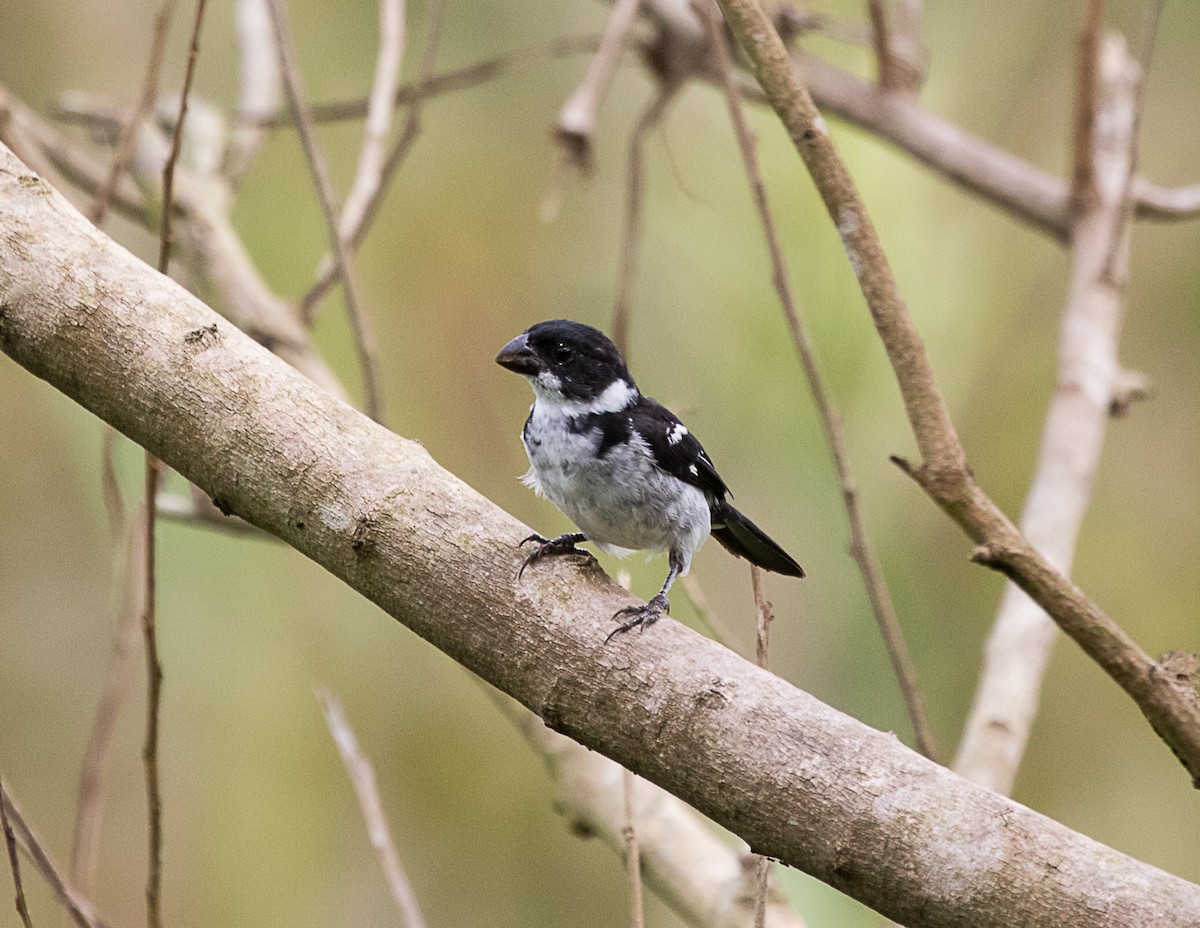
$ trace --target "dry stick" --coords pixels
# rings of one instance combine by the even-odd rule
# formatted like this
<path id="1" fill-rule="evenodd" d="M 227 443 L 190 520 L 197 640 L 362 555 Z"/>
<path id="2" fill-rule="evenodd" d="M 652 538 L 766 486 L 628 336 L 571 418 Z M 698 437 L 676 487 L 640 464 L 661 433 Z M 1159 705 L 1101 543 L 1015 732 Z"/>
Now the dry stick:
<path id="1" fill-rule="evenodd" d="M 631 928 L 644 928 L 645 923 L 641 871 L 640 846 L 635 825 L 635 806 L 634 797 L 636 785 L 636 776 L 626 768 L 622 768 L 622 779 L 625 822 L 622 831 L 627 877 L 630 889 L 629 903 Z"/>
<path id="2" fill-rule="evenodd" d="M 598 111 L 608 91 L 618 63 L 638 14 L 642 0 L 616 0 L 606 22 L 599 47 L 590 62 L 583 78 L 561 109 L 554 130 L 555 136 L 562 147 L 564 157 L 569 165 L 585 173 L 590 172 L 592 165 L 592 140 L 596 125 Z"/>
<path id="3" fill-rule="evenodd" d="M 647 135 L 660 121 L 683 82 L 682 76 L 675 76 L 660 87 L 655 97 L 639 118 L 631 134 L 627 165 L 626 210 L 611 328 L 613 340 L 625 358 L 629 359 L 632 297 L 635 284 L 643 229 L 644 146 Z"/>
<path id="4" fill-rule="evenodd" d="M 881 89 L 890 90 L 897 86 L 898 80 L 897 71 L 891 49 L 891 39 L 883 0 L 866 0 L 871 28 L 872 44 L 876 60 L 877 84 Z"/>
<path id="5" fill-rule="evenodd" d="M 339 232 L 345 240 L 358 224 L 358 218 L 383 183 L 384 144 L 391 127 L 392 105 L 404 52 L 406 37 L 404 0 L 380 0 L 380 38 L 375 72 L 356 174 L 350 190 L 343 205 L 339 223 Z"/>
<path id="6" fill-rule="evenodd" d="M 384 163 L 380 181 L 372 196 L 367 199 L 360 213 L 346 229 L 341 238 L 350 250 L 356 249 L 360 245 L 376 216 L 389 186 L 412 147 L 420 131 L 420 121 L 426 94 L 418 92 L 411 105 L 405 122 Z M 416 89 L 420 92 L 431 79 L 439 46 L 446 0 L 432 0 L 428 8 L 428 21 Z M 346 262 L 330 260 L 327 256 L 319 267 L 316 281 L 298 304 L 298 310 L 302 319 L 311 324 L 320 301 L 341 275 Z M 280 0 L 269 0 L 276 5 Z"/>
<path id="7" fill-rule="evenodd" d="M 58 868 L 25 818 L 15 800 L 0 779 L 0 806 L 17 842 L 48 884 L 57 901 L 64 907 L 74 923 L 81 928 L 106 928 L 105 922 L 96 915 L 90 901 L 61 876 Z"/>
<path id="8" fill-rule="evenodd" d="M 917 680 L 917 676 L 884 575 L 859 506 L 857 484 L 850 466 L 842 424 L 819 368 L 807 329 L 796 304 L 758 163 L 753 136 L 745 120 L 729 54 L 714 8 L 706 15 L 715 56 L 722 76 L 727 106 L 772 263 L 774 285 L 823 426 L 838 477 L 851 535 L 850 551 L 861 576 L 904 700 L 919 750 L 935 762 L 939 755 Z"/>
<path id="9" fill-rule="evenodd" d="M 230 184 L 236 186 L 266 141 L 268 130 L 267 120 L 275 116 L 281 102 L 281 86 L 276 44 L 272 41 L 270 16 L 265 0 L 235 0 L 235 19 L 240 69 L 238 115 L 238 123 L 232 135 L 224 173 Z"/>
<path id="10" fill-rule="evenodd" d="M 1099 52 L 1103 28 L 1104 0 L 1088 0 L 1079 35 L 1076 59 L 1076 80 L 1071 187 L 1071 200 L 1076 214 L 1092 208 L 1097 195 L 1094 171 L 1094 138 L 1099 75 Z"/>
<path id="11" fill-rule="evenodd" d="M 402 924 L 408 928 L 425 928 L 425 922 L 411 885 L 400 860 L 383 808 L 372 763 L 363 751 L 336 698 L 323 688 L 315 692 L 355 793 L 366 825 L 370 842 L 377 855 L 390 892 L 400 914 Z"/>
<path id="12" fill-rule="evenodd" d="M 641 855 L 634 799 L 637 777 L 626 768 L 621 767 L 622 807 L 621 845 L 624 855 L 627 882 L 629 887 L 630 928 L 645 928 Z M 628 570 L 620 569 L 616 578 L 618 584 L 627 591 L 631 589 L 631 576 Z"/>
<path id="13" fill-rule="evenodd" d="M 760 567 L 751 564 L 750 568 L 753 596 L 756 609 L 756 662 L 762 669 L 767 669 L 768 663 L 770 625 L 774 618 L 771 604 L 765 600 L 762 589 Z M 769 881 L 770 861 L 766 856 L 753 855 L 757 858 L 756 865 L 754 928 L 764 928 L 765 924 Z M 711 23 L 716 23 L 716 18 L 706 11 L 705 15 Z M 717 40 L 723 43 L 723 37 L 718 33 Z"/>
<path id="14" fill-rule="evenodd" d="M 348 317 L 361 367 L 366 411 L 376 421 L 382 420 L 382 401 L 377 378 L 376 345 L 370 324 L 362 307 L 360 293 L 349 247 L 339 231 L 337 197 L 325 158 L 317 142 L 295 52 L 284 0 L 268 0 L 279 56 L 282 79 L 312 178 L 325 223 L 330 246 L 342 280 Z"/>
<path id="15" fill-rule="evenodd" d="M 140 622 L 143 606 L 141 598 L 146 585 L 145 512 L 141 507 L 126 535 L 125 582 L 115 648 L 109 663 L 103 690 L 89 738 L 80 772 L 73 832 L 69 874 L 72 883 L 82 892 L 89 893 L 93 886 L 99 852 L 103 811 L 104 781 L 111 757 L 117 719 L 128 691 L 134 664 L 133 657 L 141 626 Z"/>
<path id="16" fill-rule="evenodd" d="M 755 76 L 787 129 L 835 223 L 896 376 L 922 460 L 920 466 L 894 459 L 976 544 L 972 558 L 1013 578 L 1129 695 L 1200 786 L 1200 709 L 1172 686 L 1166 673 L 1108 616 L 1035 549 L 973 480 L 963 449 L 936 385 L 923 345 L 904 304 L 876 234 L 855 187 L 828 134 L 825 123 L 795 71 L 780 37 L 755 0 L 719 0 L 727 21 L 751 63 Z"/>
<path id="17" fill-rule="evenodd" d="M 1079 202 L 1087 204 L 1079 216 L 1072 238 L 1070 283 L 1062 322 L 1057 385 L 1045 422 L 1039 458 L 1020 526 L 1025 536 L 1056 568 L 1069 573 L 1080 528 L 1089 506 L 1108 422 L 1124 380 L 1117 358 L 1128 269 L 1131 211 L 1128 207 L 1128 179 L 1134 166 L 1137 66 L 1128 58 L 1120 41 L 1110 38 L 1080 43 L 1080 53 L 1099 56 L 1093 68 L 1079 68 L 1078 109 L 1090 108 L 1093 114 L 1075 119 L 1076 131 L 1088 131 L 1088 170 L 1076 168 L 1074 176 L 1088 178 L 1093 189 L 1080 192 Z M 1011 583 L 1006 588 L 987 647 L 986 658 L 955 765 L 955 771 L 997 792 L 1010 793 L 1037 710 L 1041 685 L 1056 635 L 1056 627 L 1033 601 Z M 1077 156 L 1086 149 L 1077 139 L 1073 147 Z M 1110 242 L 1119 242 L 1113 261 Z"/>
<path id="18" fill-rule="evenodd" d="M 162 851 L 162 804 L 158 758 L 159 722 L 163 673 L 158 651 L 156 625 L 156 536 L 155 501 L 160 478 L 161 462 L 147 450 L 145 457 L 144 508 L 145 583 L 142 622 L 148 680 L 145 739 L 143 748 L 148 808 L 149 865 L 146 889 L 147 921 L 149 928 L 159 928 L 161 923 Z M 195 15 L 177 118 L 172 135 L 170 150 L 162 171 L 162 207 L 158 271 L 167 275 L 171 257 L 174 174 L 180 151 L 189 98 L 199 52 L 199 39 L 207 0 L 197 0 Z"/>
<path id="19" fill-rule="evenodd" d="M 167 32 L 176 0 L 163 0 L 153 23 L 151 54 L 143 83 L 142 92 L 134 115 L 122 128 L 110 165 L 106 179 L 98 191 L 88 216 L 95 225 L 102 225 L 106 217 L 113 192 L 120 181 L 135 151 L 137 135 L 142 125 L 154 107 L 158 92 L 159 77 L 165 52 Z"/>
<path id="20" fill-rule="evenodd" d="M 15 896 L 15 905 L 25 928 L 33 928 L 25 896 L 20 870 L 20 863 L 16 845 L 16 840 L 8 818 L 7 805 L 3 798 L 5 792 L 3 778 L 0 776 L 0 824 L 9 861 Z"/>

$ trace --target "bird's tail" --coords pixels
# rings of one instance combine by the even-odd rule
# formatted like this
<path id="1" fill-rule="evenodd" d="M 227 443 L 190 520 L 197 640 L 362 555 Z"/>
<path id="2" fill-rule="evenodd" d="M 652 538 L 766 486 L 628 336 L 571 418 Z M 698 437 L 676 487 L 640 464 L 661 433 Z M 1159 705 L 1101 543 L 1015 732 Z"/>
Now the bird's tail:
<path id="1" fill-rule="evenodd" d="M 765 570 L 784 575 L 801 578 L 805 576 L 802 567 L 764 532 L 731 505 L 720 500 L 712 508 L 712 535 L 732 554 L 746 559 Z"/>

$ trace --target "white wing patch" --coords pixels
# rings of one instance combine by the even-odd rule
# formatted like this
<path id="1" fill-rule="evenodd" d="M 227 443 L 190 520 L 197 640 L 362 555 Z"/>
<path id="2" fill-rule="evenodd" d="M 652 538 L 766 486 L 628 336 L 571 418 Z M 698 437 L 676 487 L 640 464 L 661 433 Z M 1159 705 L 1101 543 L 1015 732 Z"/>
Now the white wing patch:
<path id="1" fill-rule="evenodd" d="M 688 433 L 689 430 L 681 423 L 677 423 L 668 434 L 667 438 L 670 445 L 678 444 Z"/>

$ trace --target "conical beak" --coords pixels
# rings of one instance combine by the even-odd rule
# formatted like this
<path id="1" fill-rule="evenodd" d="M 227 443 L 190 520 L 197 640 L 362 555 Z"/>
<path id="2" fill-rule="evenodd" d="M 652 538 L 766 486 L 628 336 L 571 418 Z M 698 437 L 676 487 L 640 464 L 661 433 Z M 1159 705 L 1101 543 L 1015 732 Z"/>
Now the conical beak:
<path id="1" fill-rule="evenodd" d="M 529 347 L 527 334 L 523 333 L 512 340 L 503 347 L 495 359 L 498 364 L 512 371 L 527 376 L 536 376 L 542 369 L 541 364 L 533 350 Z"/>

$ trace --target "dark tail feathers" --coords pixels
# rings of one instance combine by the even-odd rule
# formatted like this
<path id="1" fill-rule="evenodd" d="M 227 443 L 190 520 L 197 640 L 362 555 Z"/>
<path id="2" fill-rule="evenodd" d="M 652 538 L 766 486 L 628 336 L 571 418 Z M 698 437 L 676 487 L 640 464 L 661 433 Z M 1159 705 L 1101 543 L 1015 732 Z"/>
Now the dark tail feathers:
<path id="1" fill-rule="evenodd" d="M 765 570 L 802 579 L 805 575 L 799 564 L 757 526 L 732 506 L 722 501 L 712 506 L 712 535 L 732 554 L 746 559 Z"/>

